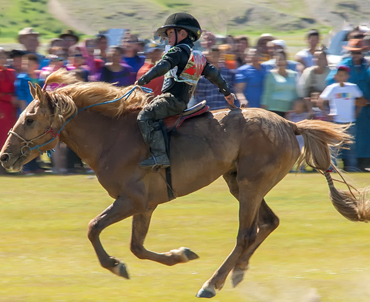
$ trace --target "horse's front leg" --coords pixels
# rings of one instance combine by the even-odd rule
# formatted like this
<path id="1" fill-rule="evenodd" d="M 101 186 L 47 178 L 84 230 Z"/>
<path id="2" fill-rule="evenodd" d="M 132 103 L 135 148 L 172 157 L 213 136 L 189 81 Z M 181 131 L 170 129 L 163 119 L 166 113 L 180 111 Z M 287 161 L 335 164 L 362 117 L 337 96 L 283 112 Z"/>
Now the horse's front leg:
<path id="1" fill-rule="evenodd" d="M 183 263 L 199 258 L 196 254 L 189 249 L 184 247 L 178 249 L 172 250 L 166 253 L 158 253 L 147 250 L 143 245 L 146 236 L 148 231 L 152 214 L 156 207 L 150 209 L 146 212 L 141 214 L 137 214 L 133 216 L 132 228 L 131 247 L 131 251 L 140 259 L 146 259 L 158 262 L 167 265 L 171 266 L 179 263 Z"/>
<path id="2" fill-rule="evenodd" d="M 99 235 L 105 228 L 112 224 L 120 221 L 135 214 L 147 211 L 144 203 L 134 202 L 126 197 L 120 197 L 104 211 L 89 222 L 88 229 L 88 237 L 92 244 L 102 267 L 106 268 L 116 275 L 129 279 L 129 276 L 125 264 L 113 257 L 110 257 L 104 249 L 100 241 Z"/>

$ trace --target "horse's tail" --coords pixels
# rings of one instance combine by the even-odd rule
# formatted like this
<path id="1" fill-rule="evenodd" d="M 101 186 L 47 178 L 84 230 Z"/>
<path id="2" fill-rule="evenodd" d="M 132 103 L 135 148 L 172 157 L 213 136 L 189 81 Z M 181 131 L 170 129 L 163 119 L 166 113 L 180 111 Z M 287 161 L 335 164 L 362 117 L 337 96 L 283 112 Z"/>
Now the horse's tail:
<path id="1" fill-rule="evenodd" d="M 323 174 L 326 178 L 329 186 L 330 192 L 329 196 L 334 206 L 340 214 L 352 221 L 370 221 L 370 203 L 367 199 L 367 194 L 369 190 L 362 190 L 361 192 L 355 189 L 357 193 L 353 193 L 350 187 L 343 178 L 341 173 L 331 161 L 330 146 L 341 146 L 346 143 L 351 143 L 352 137 L 345 131 L 349 126 L 336 124 L 315 120 L 306 120 L 296 123 L 289 122 L 296 135 L 302 135 L 304 140 L 304 149 L 298 160 L 298 166 L 305 162 L 310 166 Z M 332 165 L 339 175 L 348 186 L 349 191 L 344 191 L 336 189 L 330 174 L 328 170 Z"/>

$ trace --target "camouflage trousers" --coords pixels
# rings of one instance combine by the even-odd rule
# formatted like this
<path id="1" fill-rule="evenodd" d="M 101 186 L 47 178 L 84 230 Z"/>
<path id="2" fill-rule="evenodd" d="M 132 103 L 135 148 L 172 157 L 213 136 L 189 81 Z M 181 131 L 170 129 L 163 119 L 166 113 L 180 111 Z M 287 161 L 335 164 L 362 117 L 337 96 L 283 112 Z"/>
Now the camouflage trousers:
<path id="1" fill-rule="evenodd" d="M 167 117 L 179 114 L 183 112 L 187 107 L 186 103 L 177 99 L 173 94 L 169 93 L 165 93 L 160 95 L 155 98 L 140 111 L 137 118 L 139 125 L 141 131 L 145 141 L 146 142 L 151 144 L 153 131 L 159 130 L 159 125 L 158 120 L 163 119 Z"/>

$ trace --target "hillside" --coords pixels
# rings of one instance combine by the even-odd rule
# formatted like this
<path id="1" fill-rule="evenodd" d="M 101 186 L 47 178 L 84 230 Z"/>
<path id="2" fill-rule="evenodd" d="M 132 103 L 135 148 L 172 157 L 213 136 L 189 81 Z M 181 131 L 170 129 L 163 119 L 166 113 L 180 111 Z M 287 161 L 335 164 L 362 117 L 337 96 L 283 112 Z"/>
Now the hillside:
<path id="1" fill-rule="evenodd" d="M 284 35 L 291 35 L 295 32 L 299 37 L 308 28 L 328 29 L 339 25 L 345 20 L 355 23 L 363 22 L 370 19 L 370 0 L 364 0 L 295 0 L 247 0 L 235 0 L 227 2 L 223 0 L 136 0 L 132 1 L 120 0 L 0 0 L 0 38 L 2 42 L 14 42 L 19 30 L 25 27 L 33 27 L 42 34 L 43 39 L 54 37 L 66 28 L 73 28 L 82 33 L 91 35 L 100 30 L 112 27 L 121 27 L 130 29 L 144 38 L 149 38 L 155 29 L 162 24 L 166 17 L 173 12 L 180 11 L 190 12 L 198 18 L 203 28 L 223 35 L 245 33 L 253 37 L 263 32 L 284 33 Z"/>
<path id="2" fill-rule="evenodd" d="M 112 27 L 122 27 L 129 28 L 144 36 L 149 36 L 163 21 L 168 14 L 178 11 L 189 12 L 197 16 L 203 27 L 220 34 L 233 33 L 239 33 L 247 31 L 295 31 L 313 27 L 322 28 L 334 27 L 340 24 L 345 20 L 356 23 L 365 21 L 370 19 L 370 0 L 328 0 L 324 1 L 320 0 L 265 0 L 261 1 L 253 0 L 235 0 L 227 2 L 223 0 L 202 1 L 196 0 L 137 0 L 133 1 L 111 0 L 100 1 L 82 0 L 58 0 L 68 11 L 71 16 L 95 30 Z"/>

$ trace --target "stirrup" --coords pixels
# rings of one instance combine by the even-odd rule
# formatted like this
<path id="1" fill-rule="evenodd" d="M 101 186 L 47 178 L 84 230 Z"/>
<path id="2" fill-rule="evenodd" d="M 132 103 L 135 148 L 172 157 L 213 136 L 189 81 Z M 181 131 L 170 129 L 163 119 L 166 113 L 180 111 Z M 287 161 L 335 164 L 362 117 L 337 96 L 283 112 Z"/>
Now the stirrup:
<path id="1" fill-rule="evenodd" d="M 165 159 L 164 163 L 158 163 L 158 162 L 155 156 L 152 153 L 152 157 L 143 161 L 139 164 L 140 167 L 146 169 L 158 170 L 164 168 L 166 168 L 170 166 L 169 160 L 167 158 L 167 162 Z M 166 155 L 165 157 L 167 157 Z"/>

